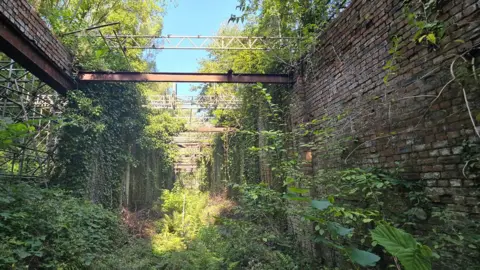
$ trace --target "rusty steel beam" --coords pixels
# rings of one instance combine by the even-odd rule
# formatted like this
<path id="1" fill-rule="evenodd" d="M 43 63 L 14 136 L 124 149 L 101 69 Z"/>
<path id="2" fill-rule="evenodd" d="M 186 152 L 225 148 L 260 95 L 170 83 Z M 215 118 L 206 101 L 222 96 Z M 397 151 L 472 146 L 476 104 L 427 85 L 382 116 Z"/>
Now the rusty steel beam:
<path id="1" fill-rule="evenodd" d="M 34 75 L 47 84 L 60 94 L 65 94 L 67 90 L 74 88 L 74 81 L 67 75 L 66 71 L 60 70 L 60 68 L 56 65 L 19 31 L 9 24 L 3 16 L 0 16 L 0 51 L 2 52 L 25 68 Z"/>
<path id="2" fill-rule="evenodd" d="M 79 72 L 77 79 L 80 82 L 177 82 L 200 83 L 257 83 L 280 84 L 290 84 L 294 83 L 291 76 L 287 74 L 242 74 L 228 73 L 224 74 L 220 73 L 151 73 L 129 72 Z"/>

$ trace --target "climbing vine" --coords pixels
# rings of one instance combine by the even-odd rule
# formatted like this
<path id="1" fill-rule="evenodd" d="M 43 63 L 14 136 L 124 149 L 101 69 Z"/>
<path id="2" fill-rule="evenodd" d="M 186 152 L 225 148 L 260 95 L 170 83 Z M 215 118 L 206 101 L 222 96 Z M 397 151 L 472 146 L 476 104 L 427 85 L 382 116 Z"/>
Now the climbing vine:
<path id="1" fill-rule="evenodd" d="M 439 13 L 438 0 L 408 0 L 404 2 L 404 13 L 409 25 L 414 26 L 416 31 L 412 39 L 415 43 L 424 45 L 434 50 L 439 49 L 439 44 L 445 33 L 445 23 L 438 19 Z"/>
<path id="2" fill-rule="evenodd" d="M 127 146 L 132 144 L 142 135 L 142 131 L 146 123 L 146 117 L 141 105 L 141 96 L 134 87 L 116 84 L 96 85 L 84 90 L 71 93 L 66 112 L 63 116 L 63 131 L 60 139 L 55 173 L 53 183 L 65 189 L 72 190 L 74 194 L 88 197 L 95 201 L 111 208 L 119 207 L 122 190 L 122 177 L 124 173 L 124 167 L 131 157 Z"/>

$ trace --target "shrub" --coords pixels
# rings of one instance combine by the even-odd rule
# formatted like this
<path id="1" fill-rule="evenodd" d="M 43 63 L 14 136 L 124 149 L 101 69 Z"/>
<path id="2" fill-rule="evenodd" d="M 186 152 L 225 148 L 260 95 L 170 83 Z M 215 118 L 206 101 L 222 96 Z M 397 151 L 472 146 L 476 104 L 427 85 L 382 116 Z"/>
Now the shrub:
<path id="1" fill-rule="evenodd" d="M 238 197 L 239 207 L 237 207 L 236 212 L 243 215 L 246 219 L 265 222 L 271 220 L 278 220 L 285 215 L 285 205 L 280 193 L 273 190 L 262 184 L 257 185 L 245 185 L 239 186 L 239 195 Z"/>
<path id="2" fill-rule="evenodd" d="M 205 218 L 202 216 L 206 208 L 207 208 L 209 195 L 195 190 L 187 189 L 182 189 L 176 186 L 172 191 L 166 190 L 162 193 L 161 199 L 162 201 L 161 208 L 161 212 L 165 213 L 165 217 L 159 224 L 159 231 L 171 233 L 184 238 L 193 238 L 205 222 Z"/>
<path id="3" fill-rule="evenodd" d="M 121 248 L 117 250 L 113 253 L 106 255 L 94 263 L 94 269 L 123 269 L 134 270 L 157 269 L 161 264 L 162 259 L 158 256 L 156 256 L 152 253 L 152 249 L 151 245 L 148 240 L 142 239 L 131 239 L 128 243 Z"/>
<path id="4" fill-rule="evenodd" d="M 185 242 L 184 250 L 172 248 L 170 252 L 163 251 L 162 269 L 300 269 L 309 269 L 307 265 L 303 265 L 299 257 L 295 253 L 292 242 L 285 230 L 284 221 L 285 206 L 280 193 L 274 191 L 263 185 L 243 185 L 239 187 L 238 204 L 234 209 L 234 214 L 228 218 L 224 216 L 218 217 L 220 204 L 228 208 L 233 205 L 216 201 L 215 207 L 210 204 L 206 205 L 202 203 L 204 213 L 212 210 L 212 215 L 216 217 L 215 225 L 204 220 L 200 224 L 194 237 Z M 178 211 L 181 204 L 178 197 L 183 195 L 179 192 L 165 192 L 162 198 L 164 201 L 163 210 L 174 209 Z M 171 224 L 162 228 L 174 228 L 180 226 L 177 221 L 182 217 L 174 213 L 165 217 L 162 224 Z M 204 196 L 204 194 L 191 193 L 185 191 L 187 202 L 191 204 L 204 202 L 194 196 Z M 186 211 L 185 221 L 189 219 L 188 215 L 202 215 L 202 210 L 194 213 Z M 160 236 L 163 242 L 168 240 L 164 233 Z M 160 241 L 153 246 L 160 246 Z M 173 242 L 173 238 L 168 241 Z"/>
<path id="5" fill-rule="evenodd" d="M 177 251 L 181 251 L 186 249 L 186 246 L 183 241 L 183 238 L 174 234 L 166 232 L 164 233 L 155 235 L 152 239 L 152 243 L 153 253 L 159 255 L 163 255 L 169 252 Z"/>
<path id="6" fill-rule="evenodd" d="M 118 216 L 100 206 L 73 197 L 59 190 L 53 189 L 45 189 L 25 184 L 1 184 L 0 189 L 0 237 L 3 241 L 0 245 L 0 268 L 24 267 L 37 268 L 84 268 L 90 265 L 103 254 L 108 253 L 118 245 L 120 240 L 125 239 Z"/>

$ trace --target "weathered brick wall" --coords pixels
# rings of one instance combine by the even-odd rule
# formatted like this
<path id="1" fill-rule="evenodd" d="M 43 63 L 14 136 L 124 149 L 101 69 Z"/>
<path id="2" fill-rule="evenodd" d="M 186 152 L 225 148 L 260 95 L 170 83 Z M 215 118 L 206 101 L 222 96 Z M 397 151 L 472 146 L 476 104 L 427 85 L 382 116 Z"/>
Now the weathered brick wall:
<path id="1" fill-rule="evenodd" d="M 297 125 L 327 116 L 334 117 L 343 113 L 346 117 L 334 122 L 336 139 L 342 136 L 352 136 L 357 142 L 348 144 L 348 150 L 336 158 L 324 158 L 323 153 L 313 152 L 313 164 L 314 172 L 321 168 L 347 166 L 391 168 L 400 167 L 406 171 L 402 174 L 408 180 L 423 181 L 426 185 L 426 193 L 433 203 L 440 207 L 453 210 L 464 215 L 478 218 L 480 214 L 480 195 L 478 189 L 478 177 L 464 177 L 462 172 L 465 162 L 462 158 L 462 142 L 467 141 L 478 141 L 465 104 L 462 90 L 457 81 L 445 86 L 451 79 L 450 66 L 455 57 L 480 45 L 480 2 L 473 0 L 440 1 L 442 12 L 439 18 L 446 23 L 446 33 L 437 50 L 413 42 L 414 27 L 409 25 L 402 10 L 402 0 L 353 0 L 350 6 L 338 17 L 321 37 L 311 64 L 304 64 L 293 91 L 291 116 L 293 124 Z M 388 51 L 391 47 L 394 35 L 400 39 L 400 56 L 397 61 L 398 70 L 389 78 L 387 86 L 383 80 L 386 72 L 383 68 L 391 56 Z M 472 89 L 465 89 L 473 111 L 478 113 L 480 106 L 478 87 L 476 92 Z M 468 56 L 470 60 L 473 53 L 476 63 L 480 62 L 478 51 L 473 50 Z M 443 88 L 442 94 L 435 100 Z M 460 57 L 458 63 L 464 62 Z"/>
<path id="2" fill-rule="evenodd" d="M 38 14 L 34 8 L 29 4 L 27 0 L 0 0 L 0 16 L 17 29 L 49 59 L 53 63 L 59 67 L 63 71 L 70 76 L 72 69 L 72 63 L 73 59 L 70 53 L 52 33 L 46 24 Z"/>

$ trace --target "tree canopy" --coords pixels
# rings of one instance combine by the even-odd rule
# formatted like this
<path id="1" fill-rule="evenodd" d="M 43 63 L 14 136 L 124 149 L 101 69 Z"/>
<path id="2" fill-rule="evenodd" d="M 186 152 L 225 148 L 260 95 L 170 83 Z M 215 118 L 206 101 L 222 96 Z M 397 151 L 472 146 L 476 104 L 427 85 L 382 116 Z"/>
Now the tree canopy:
<path id="1" fill-rule="evenodd" d="M 163 24 L 164 4 L 163 0 L 144 0 L 140 1 L 134 0 L 58 0 L 29 0 L 38 11 L 54 33 L 56 33 L 75 55 L 77 65 L 81 68 L 93 70 L 128 70 L 145 71 L 152 66 L 141 51 L 131 50 L 125 52 L 126 56 L 119 50 L 110 50 L 102 39 L 91 39 L 81 36 L 82 32 L 74 34 L 72 32 L 95 26 L 99 26 L 113 23 L 117 24 L 99 29 L 105 35 L 121 34 L 140 35 L 149 35 L 160 34 Z M 96 31 L 90 34 L 97 34 Z"/>

